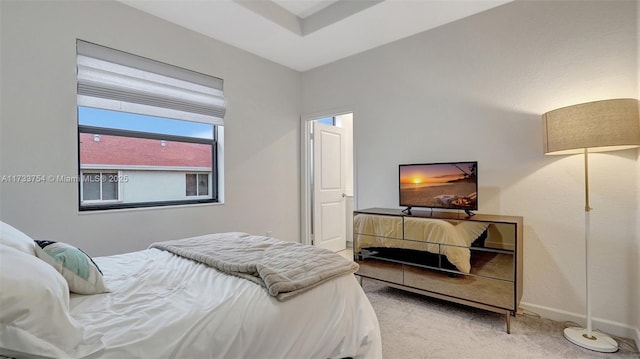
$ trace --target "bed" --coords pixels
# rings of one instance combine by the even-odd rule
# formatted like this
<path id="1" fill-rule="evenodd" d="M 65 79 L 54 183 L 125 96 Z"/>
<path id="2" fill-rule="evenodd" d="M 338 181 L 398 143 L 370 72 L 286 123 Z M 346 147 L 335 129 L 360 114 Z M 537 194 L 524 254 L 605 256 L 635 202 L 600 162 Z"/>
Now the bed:
<path id="1" fill-rule="evenodd" d="M 0 265 L 2 272 L 2 305 L 0 313 L 0 355 L 15 357 L 94 358 L 376 358 L 382 357 L 380 332 L 376 316 L 371 305 L 352 273 L 325 278 L 290 295 L 280 296 L 267 286 L 214 269 L 209 265 L 157 248 L 111 256 L 93 258 L 94 267 L 104 274 L 85 273 L 86 280 L 82 283 L 72 280 L 41 258 L 43 248 L 14 228 L 3 223 L 0 250 Z M 84 294 L 70 293 L 79 284 L 95 281 L 100 278 L 101 284 L 90 283 L 99 294 Z M 222 235 L 249 236 L 242 232 Z"/>

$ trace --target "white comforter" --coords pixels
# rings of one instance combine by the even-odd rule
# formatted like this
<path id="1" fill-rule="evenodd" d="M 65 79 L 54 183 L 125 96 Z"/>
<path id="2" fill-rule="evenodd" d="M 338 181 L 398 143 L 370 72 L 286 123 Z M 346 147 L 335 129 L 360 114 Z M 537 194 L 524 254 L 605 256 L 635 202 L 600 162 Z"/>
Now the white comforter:
<path id="1" fill-rule="evenodd" d="M 342 276 L 284 302 L 280 302 L 267 294 L 264 288 L 250 281 L 224 274 L 206 266 L 157 249 L 148 250 L 94 259 L 104 273 L 106 284 L 113 292 L 99 295 L 72 295 L 70 305 L 72 315 L 85 326 L 88 335 L 102 334 L 106 349 L 95 354 L 89 358 L 337 358 L 343 357 L 381 358 L 381 339 L 377 319 L 371 305 L 353 275 Z"/>

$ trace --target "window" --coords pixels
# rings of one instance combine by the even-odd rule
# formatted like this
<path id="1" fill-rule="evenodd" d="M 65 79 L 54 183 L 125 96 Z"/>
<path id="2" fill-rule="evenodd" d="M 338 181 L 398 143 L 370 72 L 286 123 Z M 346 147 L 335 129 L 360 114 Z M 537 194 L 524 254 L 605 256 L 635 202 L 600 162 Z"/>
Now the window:
<path id="1" fill-rule="evenodd" d="M 220 167 L 225 107 L 221 79 L 78 40 L 77 44 L 78 90 L 78 129 L 80 210 L 123 208 L 213 202 L 220 201 L 221 176 L 219 171 Z"/>
<path id="2" fill-rule="evenodd" d="M 118 185 L 119 181 L 117 172 L 84 172 L 82 175 L 82 201 L 117 201 L 119 197 Z"/>
<path id="3" fill-rule="evenodd" d="M 330 126 L 336 126 L 335 117 L 325 117 L 327 118 L 322 118 L 315 120 L 319 123 L 324 124 Z"/>
<path id="4" fill-rule="evenodd" d="M 209 191 L 209 174 L 198 174 L 192 173 L 190 174 L 186 174 L 186 196 L 204 196 L 208 195 Z"/>

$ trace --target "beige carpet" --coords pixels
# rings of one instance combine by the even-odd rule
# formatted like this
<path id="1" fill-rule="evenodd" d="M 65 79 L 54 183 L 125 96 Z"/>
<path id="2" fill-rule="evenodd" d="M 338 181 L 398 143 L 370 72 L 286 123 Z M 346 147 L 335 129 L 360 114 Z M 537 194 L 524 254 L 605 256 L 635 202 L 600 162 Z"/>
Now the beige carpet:
<path id="1" fill-rule="evenodd" d="M 511 320 L 511 334 L 505 333 L 505 319 L 503 315 L 443 301 L 384 286 L 364 279 L 363 287 L 377 314 L 382 334 L 383 354 L 385 359 L 399 359 L 428 358 L 432 359 L 497 358 L 578 358 L 639 359 L 640 356 L 632 340 L 617 338 L 620 350 L 612 354 L 599 353 L 578 347 L 563 338 L 564 323 L 538 318 L 533 314 L 519 315 Z"/>

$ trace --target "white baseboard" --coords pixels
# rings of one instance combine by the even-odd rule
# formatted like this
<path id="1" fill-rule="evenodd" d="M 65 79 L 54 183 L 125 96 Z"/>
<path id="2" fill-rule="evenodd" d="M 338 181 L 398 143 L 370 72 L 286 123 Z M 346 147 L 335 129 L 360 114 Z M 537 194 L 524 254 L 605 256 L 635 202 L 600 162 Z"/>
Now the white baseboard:
<path id="1" fill-rule="evenodd" d="M 600 318 L 592 317 L 592 328 L 611 335 L 624 338 L 629 338 L 635 340 L 636 347 L 640 347 L 640 328 L 635 328 L 629 325 Z M 537 314 L 542 317 L 561 322 L 568 321 L 574 322 L 580 325 L 586 326 L 586 315 L 564 311 L 553 308 L 538 305 L 525 302 L 521 302 L 519 307 Z"/>

